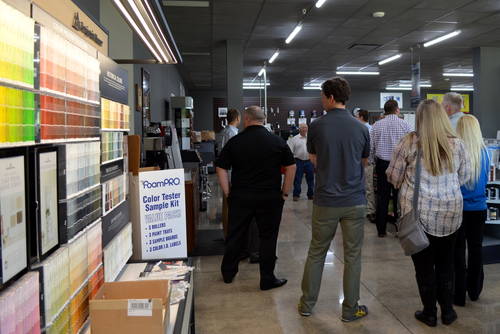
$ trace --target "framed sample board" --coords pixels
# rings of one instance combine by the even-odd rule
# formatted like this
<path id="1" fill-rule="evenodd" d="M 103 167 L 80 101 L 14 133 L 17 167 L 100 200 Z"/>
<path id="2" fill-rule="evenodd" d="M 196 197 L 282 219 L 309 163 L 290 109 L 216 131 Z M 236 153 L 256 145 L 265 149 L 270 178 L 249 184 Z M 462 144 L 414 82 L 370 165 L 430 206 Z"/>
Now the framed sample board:
<path id="1" fill-rule="evenodd" d="M 39 261 L 47 257 L 59 244 L 59 222 L 58 163 L 58 151 L 57 147 L 50 146 L 30 149 L 30 178 L 34 181 L 29 183 L 31 208 L 30 213 L 31 220 L 28 227 L 31 241 L 30 244 L 30 254 L 32 259 Z"/>
<path id="2" fill-rule="evenodd" d="M 27 205 L 26 176 L 26 154 L 24 150 L 19 149 L 17 150 L 4 150 L 0 152 L 0 228 L 1 232 L 0 241 L 0 285 L 2 285 L 27 268 L 28 251 L 27 250 Z"/>

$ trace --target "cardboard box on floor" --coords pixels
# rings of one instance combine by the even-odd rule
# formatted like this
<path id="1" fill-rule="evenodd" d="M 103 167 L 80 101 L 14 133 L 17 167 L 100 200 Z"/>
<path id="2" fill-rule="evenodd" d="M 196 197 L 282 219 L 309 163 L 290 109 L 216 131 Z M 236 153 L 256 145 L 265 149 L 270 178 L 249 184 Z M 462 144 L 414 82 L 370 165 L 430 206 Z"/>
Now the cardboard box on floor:
<path id="1" fill-rule="evenodd" d="M 142 281 L 118 282 L 105 283 L 94 298 L 90 302 L 90 322 L 92 334 L 135 334 L 139 333 L 158 334 L 163 334 L 167 332 L 169 322 L 170 296 L 170 282 L 167 280 L 146 280 Z"/>

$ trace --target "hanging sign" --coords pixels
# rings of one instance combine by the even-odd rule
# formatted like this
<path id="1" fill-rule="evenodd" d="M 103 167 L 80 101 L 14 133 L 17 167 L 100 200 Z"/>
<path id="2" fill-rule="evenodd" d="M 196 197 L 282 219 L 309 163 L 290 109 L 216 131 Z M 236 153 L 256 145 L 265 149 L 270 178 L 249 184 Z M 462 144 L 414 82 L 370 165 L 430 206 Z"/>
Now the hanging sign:
<path id="1" fill-rule="evenodd" d="M 419 104 L 421 100 L 420 78 L 421 70 L 420 62 L 416 62 L 418 63 L 412 65 L 412 89 L 410 97 L 410 101 L 411 105 L 412 108 L 416 108 Z"/>
<path id="2" fill-rule="evenodd" d="M 186 220 L 184 176 L 184 169 L 172 169 L 170 170 L 163 170 L 144 172 L 139 173 L 139 185 L 140 229 L 142 244 L 142 259 L 147 260 L 182 258 L 187 257 Z"/>

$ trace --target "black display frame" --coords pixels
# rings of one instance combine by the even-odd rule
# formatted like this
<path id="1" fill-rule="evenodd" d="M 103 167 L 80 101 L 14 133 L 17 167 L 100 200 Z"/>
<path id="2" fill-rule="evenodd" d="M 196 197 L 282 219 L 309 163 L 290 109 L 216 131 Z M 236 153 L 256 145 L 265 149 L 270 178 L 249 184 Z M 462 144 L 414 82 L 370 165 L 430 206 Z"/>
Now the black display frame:
<path id="1" fill-rule="evenodd" d="M 59 176 L 60 152 L 58 147 L 50 145 L 51 146 L 39 146 L 30 148 L 29 152 L 30 170 L 30 215 L 31 221 L 29 225 L 30 243 L 30 264 L 38 263 L 44 260 L 57 250 L 61 246 L 60 229 L 60 223 L 61 207 L 59 202 L 60 198 L 60 191 L 59 184 L 60 180 Z M 42 234 L 40 204 L 41 200 L 40 185 L 41 178 L 40 171 L 40 154 L 49 153 L 53 152 L 56 153 L 56 190 L 55 188 L 57 200 L 56 204 L 57 208 L 57 217 L 56 221 L 57 233 L 57 244 L 43 252 L 42 247 Z"/>
<path id="2" fill-rule="evenodd" d="M 28 218 L 30 215 L 29 196 L 30 194 L 28 184 L 30 183 L 28 170 L 29 170 L 28 152 L 27 147 L 21 147 L 17 148 L 2 148 L 0 151 L 0 160 L 7 158 L 23 157 L 23 161 L 24 169 L 23 173 L 24 179 L 24 188 L 25 224 L 25 237 L 26 259 L 26 265 L 19 271 L 11 277 L 4 281 L 2 249 L 1 247 L 2 243 L 0 241 L 0 291 L 9 286 L 13 282 L 14 282 L 27 272 L 30 266 L 30 246 L 29 223 Z M 0 215 L 0 239 L 1 237 L 1 227 L 2 221 Z"/>

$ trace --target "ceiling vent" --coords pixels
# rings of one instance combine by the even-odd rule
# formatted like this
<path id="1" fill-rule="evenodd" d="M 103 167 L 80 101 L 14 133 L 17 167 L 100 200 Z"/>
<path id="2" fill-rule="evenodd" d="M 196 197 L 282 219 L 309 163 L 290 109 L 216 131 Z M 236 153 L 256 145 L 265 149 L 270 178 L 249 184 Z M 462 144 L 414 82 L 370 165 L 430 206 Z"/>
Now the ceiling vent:
<path id="1" fill-rule="evenodd" d="M 355 43 L 348 47 L 349 50 L 366 51 L 371 51 L 380 47 L 382 45 L 376 44 L 363 44 Z"/>

